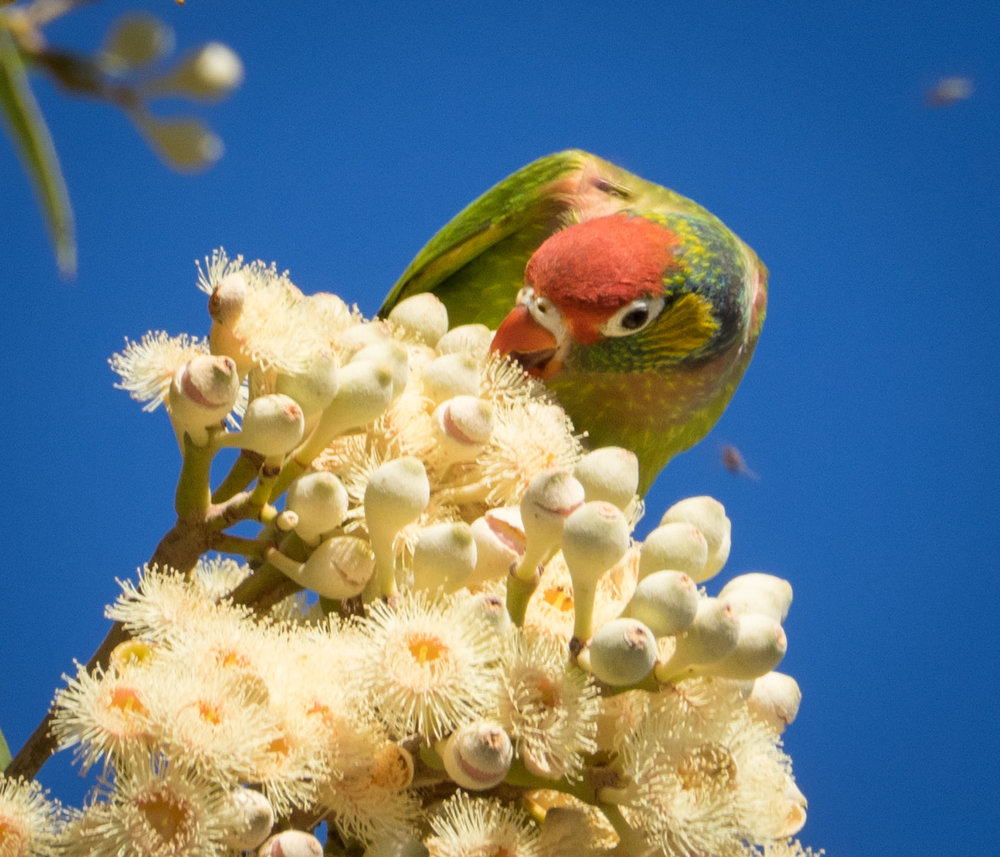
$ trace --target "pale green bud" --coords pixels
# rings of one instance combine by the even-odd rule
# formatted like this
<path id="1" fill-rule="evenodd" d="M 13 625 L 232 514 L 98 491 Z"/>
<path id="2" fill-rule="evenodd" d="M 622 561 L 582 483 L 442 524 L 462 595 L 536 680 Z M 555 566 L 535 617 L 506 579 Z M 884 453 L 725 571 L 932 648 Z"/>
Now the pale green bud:
<path id="1" fill-rule="evenodd" d="M 445 770 L 454 782 L 463 788 L 476 791 L 492 788 L 502 782 L 510 769 L 514 752 L 511 739 L 499 724 L 491 721 L 481 720 L 462 725 L 447 738 L 441 752 Z"/>
<path id="2" fill-rule="evenodd" d="M 702 579 L 708 556 L 708 544 L 705 537 L 697 527 L 685 522 L 671 522 L 657 527 L 648 534 L 640 549 L 638 572 L 640 579 L 654 572 L 662 570 L 674 570 L 683 572 L 688 575 L 696 582 Z"/>
<path id="3" fill-rule="evenodd" d="M 100 59 L 103 66 L 113 71 L 141 69 L 164 57 L 174 49 L 174 32 L 170 27 L 151 14 L 139 12 L 130 12 L 119 17 L 108 30 L 105 36 Z"/>
<path id="4" fill-rule="evenodd" d="M 451 329 L 438 340 L 436 348 L 439 354 L 464 353 L 481 358 L 487 354 L 492 340 L 493 334 L 489 328 L 482 324 L 465 324 Z"/>
<path id="5" fill-rule="evenodd" d="M 376 558 L 378 594 L 386 598 L 395 593 L 393 540 L 400 529 L 415 520 L 427 506 L 431 492 L 425 469 L 420 460 L 413 457 L 403 457 L 385 463 L 372 474 L 366 487 L 364 497 L 364 513 Z"/>
<path id="6" fill-rule="evenodd" d="M 729 601 L 738 613 L 759 613 L 770 617 L 779 623 L 785 620 L 792 601 L 792 588 L 789 582 L 774 575 L 758 572 L 753 572 L 737 576 L 726 583 L 719 594 L 719 598 Z"/>
<path id="7" fill-rule="evenodd" d="M 309 545 L 317 544 L 322 536 L 340 526 L 346 515 L 349 503 L 348 494 L 341 481 L 334 474 L 324 471 L 316 471 L 302 476 L 293 481 L 288 490 L 286 502 L 286 510 L 296 513 L 298 519 L 294 528 L 298 535 Z"/>
<path id="8" fill-rule="evenodd" d="M 306 832 L 297 830 L 285 830 L 270 837 L 262 844 L 257 852 L 257 857 L 323 857 L 323 847 L 317 838 Z"/>
<path id="9" fill-rule="evenodd" d="M 454 592 L 470 577 L 476 565 L 477 555 L 476 545 L 470 525 L 463 522 L 442 522 L 422 529 L 415 546 L 412 561 L 412 570 L 415 588 L 430 589 L 442 587 L 448 592 Z"/>
<path id="10" fill-rule="evenodd" d="M 290 373 L 279 373 L 275 380 L 274 391 L 288 396 L 295 400 L 301 407 L 308 423 L 314 424 L 322 413 L 332 402 L 339 388 L 338 368 L 336 358 L 330 351 L 323 349 L 312 352 L 301 371 Z"/>
<path id="11" fill-rule="evenodd" d="M 239 851 L 247 851 L 255 849 L 263 843 L 270 833 L 274 822 L 274 814 L 270 803 L 262 793 L 248 788 L 239 787 L 229 793 L 228 825 L 221 841 L 229 848 Z"/>
<path id="12" fill-rule="evenodd" d="M 253 399 L 248 405 L 242 421 L 241 431 L 218 436 L 219 446 L 233 446 L 254 451 L 270 459 L 280 458 L 293 450 L 301 442 L 304 432 L 304 418 L 301 407 L 290 397 L 280 394 L 267 394 Z"/>
<path id="13" fill-rule="evenodd" d="M 735 648 L 723 658 L 693 668 L 697 674 L 711 675 L 740 680 L 755 679 L 771 671 L 783 658 L 787 650 L 787 638 L 779 622 L 769 616 L 758 613 L 747 613 L 739 616 L 739 632 Z"/>
<path id="14" fill-rule="evenodd" d="M 706 664 L 721 660 L 735 649 L 739 638 L 740 628 L 739 616 L 728 603 L 715 598 L 703 598 L 699 600 L 698 610 L 693 623 L 684 631 L 677 635 L 675 650 L 668 660 L 655 667 L 656 679 L 662 683 L 687 677 L 686 670 L 695 665 Z"/>
<path id="15" fill-rule="evenodd" d="M 592 615 L 597 583 L 601 575 L 619 561 L 628 549 L 630 537 L 628 524 L 619 508 L 609 502 L 593 501 L 584 503 L 567 516 L 561 535 L 561 549 L 572 579 L 575 617 L 574 636 L 582 642 L 590 637 L 592 630 Z"/>
<path id="16" fill-rule="evenodd" d="M 696 582 L 703 582 L 718 573 L 725 564 L 729 556 L 731 545 L 731 524 L 721 503 L 710 496 L 697 496 L 684 499 L 670 507 L 661 518 L 660 524 L 676 521 L 683 521 L 694 525 L 702 532 L 708 544 L 708 555 L 705 567 L 701 577 L 692 576 Z"/>
<path id="17" fill-rule="evenodd" d="M 364 346 L 351 357 L 350 364 L 361 363 L 371 363 L 383 365 L 390 370 L 392 378 L 392 398 L 397 397 L 405 389 L 409 376 L 409 359 L 407 350 L 404 346 L 392 339 L 383 339 Z"/>
<path id="18" fill-rule="evenodd" d="M 209 130 L 203 122 L 194 118 L 161 118 L 143 113 L 135 113 L 132 117 L 139 131 L 144 135 L 154 152 L 170 167 L 181 172 L 190 173 L 199 172 L 215 164 L 222 156 L 224 148 L 221 138 Z"/>
<path id="19" fill-rule="evenodd" d="M 604 447 L 593 451 L 583 456 L 574 468 L 573 475 L 583 484 L 587 501 L 602 500 L 612 503 L 620 509 L 625 510 L 633 500 L 637 491 L 639 475 L 638 466 L 638 459 L 634 452 L 620 447 Z"/>
<path id="20" fill-rule="evenodd" d="M 180 439 L 186 431 L 194 444 L 202 447 L 208 444 L 208 429 L 221 427 L 222 422 L 231 411 L 238 397 L 240 382 L 235 361 L 227 356 L 199 355 L 175 371 L 168 394 L 168 409 L 170 418 Z"/>
<path id="21" fill-rule="evenodd" d="M 473 574 L 468 582 L 470 585 L 490 580 L 504 580 L 518 564 L 525 552 L 526 542 L 519 508 L 513 507 L 502 507 L 488 511 L 481 517 L 475 520 L 471 526 L 477 549 L 477 563 Z"/>
<path id="22" fill-rule="evenodd" d="M 470 355 L 463 353 L 441 355 L 431 360 L 424 366 L 420 376 L 424 392 L 437 404 L 456 396 L 479 396 L 481 386 L 479 362 Z"/>
<path id="23" fill-rule="evenodd" d="M 699 597 L 696 585 L 688 575 L 678 571 L 666 570 L 655 572 L 640 580 L 626 610 L 627 614 L 647 625 L 657 637 L 673 635 L 688 628 L 694 620 L 698 609 Z"/>
<path id="24" fill-rule="evenodd" d="M 526 550 L 516 573 L 523 580 L 530 580 L 534 577 L 538 564 L 558 545 L 566 518 L 585 500 L 583 486 L 568 471 L 552 470 L 537 474 L 529 483 L 521 499 L 520 507 L 523 529 L 526 540 Z"/>
<path id="25" fill-rule="evenodd" d="M 617 618 L 602 625 L 593 635 L 585 651 L 587 658 L 586 666 L 595 677 L 611 686 L 625 686 L 634 684 L 646 677 L 653 668 L 657 657 L 657 645 L 653 631 L 642 622 L 632 618 Z"/>
<path id="26" fill-rule="evenodd" d="M 399 325 L 427 345 L 433 347 L 448 330 L 448 316 L 446 307 L 438 297 L 429 291 L 403 299 L 388 313 L 388 320 Z"/>
<path id="27" fill-rule="evenodd" d="M 800 706 L 802 695 L 798 684 L 792 676 L 782 673 L 771 671 L 755 680 L 748 701 L 749 710 L 754 716 L 768 724 L 778 735 L 796 718 Z"/>
<path id="28" fill-rule="evenodd" d="M 360 594 L 371 578 L 375 569 L 375 559 L 369 544 L 363 539 L 352 536 L 334 536 L 325 540 L 316 548 L 303 565 L 300 574 L 292 577 L 304 587 L 328 598 L 342 600 Z"/>
<path id="29" fill-rule="evenodd" d="M 495 422 L 493 406 L 489 402 L 476 396 L 462 395 L 449 399 L 437 406 L 432 416 L 439 440 L 437 452 L 448 464 L 475 460 L 491 438 Z"/>
<path id="30" fill-rule="evenodd" d="M 141 89 L 148 96 L 167 95 L 174 96 L 179 95 L 201 100 L 219 101 L 237 88 L 244 79 L 244 68 L 239 56 L 227 45 L 217 42 L 209 42 L 192 50 L 182 57 L 177 67 L 165 75 L 146 82 Z"/>

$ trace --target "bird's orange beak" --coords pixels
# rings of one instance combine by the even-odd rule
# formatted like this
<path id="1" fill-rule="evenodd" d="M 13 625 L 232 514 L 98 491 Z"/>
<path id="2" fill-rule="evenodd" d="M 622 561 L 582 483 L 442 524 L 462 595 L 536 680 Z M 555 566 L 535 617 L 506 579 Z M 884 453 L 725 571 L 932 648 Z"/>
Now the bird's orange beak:
<path id="1" fill-rule="evenodd" d="M 501 323 L 492 340 L 491 349 L 503 355 L 508 355 L 519 363 L 529 375 L 544 380 L 554 377 L 561 369 L 562 364 L 556 357 L 558 342 L 552 332 L 535 321 L 525 304 L 517 304 Z"/>

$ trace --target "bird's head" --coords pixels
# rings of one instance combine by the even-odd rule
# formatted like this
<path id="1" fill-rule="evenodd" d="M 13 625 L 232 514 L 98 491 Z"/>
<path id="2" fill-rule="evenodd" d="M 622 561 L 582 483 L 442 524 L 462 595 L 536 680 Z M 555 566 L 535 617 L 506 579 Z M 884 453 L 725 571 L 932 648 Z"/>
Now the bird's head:
<path id="1" fill-rule="evenodd" d="M 549 237 L 530 258 L 516 305 L 498 327 L 492 349 L 516 358 L 531 375 L 548 381 L 569 372 L 664 373 L 682 365 L 694 368 L 748 344 L 751 349 L 765 315 L 767 271 L 748 247 L 719 221 L 707 213 L 626 211 L 573 223 Z"/>

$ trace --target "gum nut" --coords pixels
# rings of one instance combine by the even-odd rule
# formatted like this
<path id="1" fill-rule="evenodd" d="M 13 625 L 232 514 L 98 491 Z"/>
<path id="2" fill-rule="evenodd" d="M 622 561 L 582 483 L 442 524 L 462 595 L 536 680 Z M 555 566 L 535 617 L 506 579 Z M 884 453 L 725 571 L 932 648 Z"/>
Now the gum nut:
<path id="1" fill-rule="evenodd" d="M 454 353 L 436 357 L 428 362 L 423 368 L 420 378 L 424 393 L 437 404 L 456 396 L 478 396 L 481 388 L 480 367 L 478 361 L 470 355 L 462 353 Z"/>
<path id="2" fill-rule="evenodd" d="M 188 173 L 200 172 L 217 162 L 224 153 L 223 141 L 200 120 L 191 118 L 167 118 L 155 117 L 150 114 L 135 114 L 134 122 L 157 155 L 171 167 L 181 172 Z"/>
<path id="3" fill-rule="evenodd" d="M 244 75 L 243 65 L 238 55 L 225 44 L 213 41 L 196 48 L 185 56 L 176 70 L 165 77 L 156 89 L 171 94 L 178 93 L 194 98 L 218 100 L 230 93 L 242 83 Z"/>
<path id="4" fill-rule="evenodd" d="M 409 456 L 387 461 L 373 472 L 365 489 L 364 498 L 364 512 L 370 533 L 395 533 L 404 526 L 416 519 L 428 504 L 430 495 L 430 487 L 425 468 L 419 459 Z"/>
<path id="5" fill-rule="evenodd" d="M 750 713 L 767 724 L 779 735 L 788 725 L 793 722 L 798 712 L 802 696 L 799 686 L 793 677 L 783 673 L 771 671 L 755 679 L 748 701 Z"/>
<path id="6" fill-rule="evenodd" d="M 368 362 L 385 365 L 389 368 L 392 375 L 392 394 L 395 399 L 405 388 L 409 377 L 409 357 L 406 349 L 402 344 L 390 339 L 385 339 L 365 346 L 351 356 L 350 363 Z"/>
<path id="7" fill-rule="evenodd" d="M 136 69 L 144 67 L 169 54 L 173 49 L 175 39 L 173 29 L 151 14 L 140 12 L 126 12 L 114 22 L 105 35 L 100 59 L 103 65 L 116 69 Z"/>
<path id="8" fill-rule="evenodd" d="M 723 658 L 707 664 L 701 673 L 739 680 L 755 679 L 769 672 L 780 663 L 787 650 L 787 638 L 780 624 L 769 616 L 756 613 L 739 615 L 739 632 L 736 647 Z"/>
<path id="9" fill-rule="evenodd" d="M 245 278 L 241 272 L 235 271 L 223 276 L 213 289 L 209 299 L 208 308 L 209 314 L 213 321 L 225 327 L 230 327 L 238 320 L 242 313 L 248 290 Z"/>
<path id="10" fill-rule="evenodd" d="M 470 577 L 476 565 L 477 549 L 471 526 L 463 522 L 443 522 L 424 528 L 420 533 L 414 549 L 411 567 L 416 588 L 431 589 L 442 587 L 447 591 L 455 591 Z"/>
<path id="11" fill-rule="evenodd" d="M 267 839 L 260 847 L 257 853 L 258 857 L 323 857 L 323 847 L 317 838 L 303 831 L 293 830 L 286 830 Z"/>
<path id="12" fill-rule="evenodd" d="M 231 823 L 221 840 L 229 848 L 240 851 L 250 851 L 261 845 L 270 833 L 274 822 L 274 814 L 270 803 L 263 794 L 252 789 L 240 787 L 229 793 Z"/>
<path id="13" fill-rule="evenodd" d="M 429 851 L 422 841 L 415 836 L 404 832 L 391 830 L 376 833 L 363 853 L 363 857 L 428 857 Z"/>
<path id="14" fill-rule="evenodd" d="M 582 504 L 567 517 L 562 533 L 561 543 L 563 555 L 569 568 L 575 589 L 581 585 L 591 588 L 595 585 L 598 577 L 622 558 L 629 545 L 629 528 L 622 512 L 616 505 L 602 501 L 594 501 Z"/>
<path id="15" fill-rule="evenodd" d="M 454 782 L 463 788 L 479 791 L 491 788 L 503 781 L 510 769 L 514 753 L 511 739 L 499 724 L 491 721 L 483 720 L 465 724 L 457 729 L 445 742 L 442 758 L 445 770 Z"/>
<path id="16" fill-rule="evenodd" d="M 425 344 L 433 347 L 448 330 L 448 316 L 446 307 L 434 293 L 426 292 L 406 298 L 399 302 L 388 314 L 388 320 L 402 327 Z"/>
<path id="17" fill-rule="evenodd" d="M 604 624 L 595 632 L 588 645 L 590 670 L 596 678 L 610 685 L 617 686 L 631 685 L 644 679 L 653 668 L 657 654 L 657 646 L 653 632 L 641 621 L 628 618 L 618 618 Z"/>
<path id="18" fill-rule="evenodd" d="M 523 527 L 528 542 L 537 542 L 546 546 L 556 544 L 560 537 L 565 521 L 569 514 L 585 501 L 583 486 L 566 470 L 550 470 L 536 475 L 529 483 L 521 499 L 520 508 Z"/>
<path id="19" fill-rule="evenodd" d="M 283 373 L 278 375 L 275 382 L 275 392 L 287 395 L 299 403 L 303 410 L 308 416 L 312 416 L 324 410 L 333 400 L 339 388 L 338 365 L 335 356 L 328 350 L 324 349 L 313 352 L 309 357 L 305 367 L 300 371 L 290 374 Z"/>
<path id="20" fill-rule="evenodd" d="M 441 452 L 448 461 L 455 462 L 472 460 L 477 457 L 491 437 L 495 423 L 493 407 L 489 402 L 475 396 L 460 395 L 441 403 L 434 411 L 432 417 L 439 434 Z"/>
<path id="21" fill-rule="evenodd" d="M 301 442 L 304 432 L 304 417 L 301 407 L 288 396 L 280 394 L 268 394 L 253 399 L 248 405 L 242 421 L 241 432 L 236 436 L 239 447 L 252 450 L 267 457 L 284 456 Z"/>
<path id="22" fill-rule="evenodd" d="M 709 579 L 721 570 L 728 558 L 731 546 L 731 523 L 722 504 L 710 496 L 697 496 L 684 499 L 676 503 L 667 510 L 661 519 L 660 524 L 676 521 L 685 521 L 696 526 L 704 535 L 708 545 L 708 555 L 703 577 L 695 582 Z"/>
<path id="23" fill-rule="evenodd" d="M 366 540 L 352 536 L 334 536 L 322 542 L 307 559 L 294 579 L 304 587 L 324 597 L 341 600 L 360 594 L 374 573 L 375 559 L 370 546 Z"/>
<path id="24" fill-rule="evenodd" d="M 739 616 L 728 603 L 715 598 L 700 598 L 694 622 L 683 632 L 677 635 L 675 652 L 667 663 L 668 668 L 682 669 L 693 664 L 705 664 L 720 660 L 735 649 L 739 638 Z"/>
<path id="25" fill-rule="evenodd" d="M 326 471 L 315 471 L 304 475 L 294 480 L 288 490 L 286 501 L 286 511 L 294 512 L 298 519 L 295 528 L 301 538 L 308 542 L 340 526 L 346 516 L 349 503 L 347 491 L 338 477 Z"/>
<path id="26" fill-rule="evenodd" d="M 583 484 L 587 501 L 604 500 L 624 510 L 633 499 L 637 491 L 639 478 L 638 459 L 634 452 L 618 447 L 604 447 L 593 451 L 583 456 L 574 468 L 573 475 Z"/>
<path id="27" fill-rule="evenodd" d="M 737 576 L 726 583 L 720 592 L 719 597 L 729 601 L 739 613 L 759 613 L 769 616 L 778 622 L 784 621 L 791 605 L 793 594 L 791 584 L 787 581 L 774 575 L 760 572 L 753 572 Z"/>
<path id="28" fill-rule="evenodd" d="M 699 597 L 696 585 L 688 575 L 678 571 L 664 570 L 652 574 L 640 580 L 627 607 L 628 615 L 646 624 L 657 637 L 672 635 L 684 630 L 692 624 L 698 610 Z"/>
<path id="29" fill-rule="evenodd" d="M 207 428 L 219 425 L 233 408 L 239 392 L 240 382 L 235 361 L 227 356 L 199 355 L 176 370 L 172 379 L 168 397 L 169 411 L 171 419 L 179 433 L 187 432 L 196 444 L 202 446 L 208 441 Z"/>
<path id="30" fill-rule="evenodd" d="M 488 327 L 482 324 L 465 324 L 451 329 L 438 340 L 436 347 L 438 354 L 465 353 L 481 359 L 488 353 L 493 334 Z"/>
<path id="31" fill-rule="evenodd" d="M 506 579 L 512 568 L 518 564 L 525 551 L 525 538 L 519 509 L 515 507 L 503 507 L 487 511 L 485 515 L 475 520 L 471 526 L 477 549 L 477 563 L 470 583 Z"/>
<path id="32" fill-rule="evenodd" d="M 641 545 L 638 569 L 640 578 L 660 570 L 676 570 L 688 574 L 696 583 L 702 580 L 708 556 L 708 544 L 705 537 L 697 527 L 692 524 L 678 521 L 660 525 L 649 533 Z"/>

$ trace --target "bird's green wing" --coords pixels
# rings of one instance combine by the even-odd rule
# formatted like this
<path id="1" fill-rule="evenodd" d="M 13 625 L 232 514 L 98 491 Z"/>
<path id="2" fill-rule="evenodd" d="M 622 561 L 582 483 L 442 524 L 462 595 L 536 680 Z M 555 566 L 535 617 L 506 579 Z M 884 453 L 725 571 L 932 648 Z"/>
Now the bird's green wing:
<path id="1" fill-rule="evenodd" d="M 426 291 L 433 291 L 447 306 L 451 325 L 479 322 L 495 328 L 509 310 L 522 283 L 525 265 L 533 252 L 550 234 L 560 228 L 576 203 L 580 178 L 588 163 L 598 159 L 582 151 L 568 150 L 538 159 L 504 179 L 461 211 L 430 240 L 407 268 L 382 305 L 378 315 L 384 315 L 404 298 Z"/>

